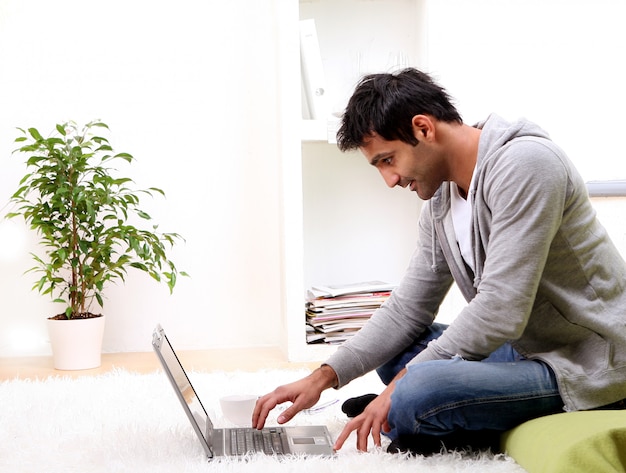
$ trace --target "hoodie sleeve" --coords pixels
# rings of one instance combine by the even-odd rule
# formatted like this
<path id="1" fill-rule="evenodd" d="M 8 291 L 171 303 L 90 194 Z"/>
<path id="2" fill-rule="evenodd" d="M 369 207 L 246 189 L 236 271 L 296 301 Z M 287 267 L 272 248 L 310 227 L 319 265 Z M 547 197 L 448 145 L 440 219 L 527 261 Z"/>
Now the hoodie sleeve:
<path id="1" fill-rule="evenodd" d="M 433 321 L 439 307 L 452 283 L 452 277 L 439 246 L 435 241 L 429 201 L 423 207 L 419 223 L 418 243 L 403 279 L 387 301 L 375 312 L 368 322 L 356 335 L 339 347 L 326 363 L 333 368 L 338 377 L 338 389 L 352 380 L 378 367 L 395 356 L 412 343 Z"/>

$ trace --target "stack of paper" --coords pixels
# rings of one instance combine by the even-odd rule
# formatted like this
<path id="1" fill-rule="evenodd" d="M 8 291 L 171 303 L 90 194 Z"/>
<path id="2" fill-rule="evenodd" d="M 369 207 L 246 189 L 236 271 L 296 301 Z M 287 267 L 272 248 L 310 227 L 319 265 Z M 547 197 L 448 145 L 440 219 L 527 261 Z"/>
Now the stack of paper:
<path id="1" fill-rule="evenodd" d="M 389 297 L 394 286 L 388 283 L 377 281 L 338 286 L 313 287 L 309 290 L 306 304 L 307 338 L 307 343 L 328 343 L 333 344 L 342 343 L 357 332 L 367 321 L 371 316 Z"/>

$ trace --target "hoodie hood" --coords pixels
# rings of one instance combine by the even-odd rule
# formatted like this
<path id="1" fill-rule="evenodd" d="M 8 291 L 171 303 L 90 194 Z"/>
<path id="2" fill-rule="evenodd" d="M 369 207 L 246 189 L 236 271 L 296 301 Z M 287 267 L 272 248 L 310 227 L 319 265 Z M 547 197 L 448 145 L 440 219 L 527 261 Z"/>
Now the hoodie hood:
<path id="1" fill-rule="evenodd" d="M 491 114 L 488 118 L 483 121 L 477 123 L 473 126 L 481 130 L 478 152 L 476 168 L 474 172 L 474 176 L 480 175 L 486 163 L 492 158 L 496 156 L 512 142 L 515 138 L 528 137 L 550 139 L 548 133 L 537 125 L 523 118 L 511 123 L 496 114 Z M 449 206 L 449 182 L 444 182 L 440 188 L 431 199 L 435 205 L 433 207 Z M 471 193 L 475 192 L 479 180 L 474 178 Z M 442 216 L 434 214 L 437 218 Z"/>
<path id="2" fill-rule="evenodd" d="M 487 160 L 505 147 L 514 139 L 522 137 L 529 137 L 550 139 L 549 134 L 539 126 L 525 119 L 520 119 L 514 122 L 510 122 L 495 114 L 491 114 L 487 119 L 474 125 L 474 127 L 480 129 L 482 132 L 480 137 L 476 168 L 475 172 L 479 173 Z"/>

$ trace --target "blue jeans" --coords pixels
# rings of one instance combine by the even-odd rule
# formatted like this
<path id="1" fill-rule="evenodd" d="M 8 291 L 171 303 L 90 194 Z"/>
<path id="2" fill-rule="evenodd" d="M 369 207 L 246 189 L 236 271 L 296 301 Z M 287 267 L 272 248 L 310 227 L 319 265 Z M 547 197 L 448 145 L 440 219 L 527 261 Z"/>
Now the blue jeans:
<path id="1" fill-rule="evenodd" d="M 505 344 L 482 361 L 467 361 L 458 356 L 448 360 L 425 361 L 408 367 L 407 373 L 397 383 L 392 396 L 392 403 L 388 418 L 391 429 L 388 435 L 392 440 L 400 435 L 420 434 L 443 435 L 459 430 L 486 430 L 505 431 L 530 419 L 563 411 L 563 402 L 559 394 L 555 377 L 551 369 L 541 361 L 524 359 L 509 344 Z M 398 372 L 432 340 L 440 336 L 448 326 L 434 323 L 412 346 L 379 368 L 377 372 L 383 382 L 387 385 Z"/>

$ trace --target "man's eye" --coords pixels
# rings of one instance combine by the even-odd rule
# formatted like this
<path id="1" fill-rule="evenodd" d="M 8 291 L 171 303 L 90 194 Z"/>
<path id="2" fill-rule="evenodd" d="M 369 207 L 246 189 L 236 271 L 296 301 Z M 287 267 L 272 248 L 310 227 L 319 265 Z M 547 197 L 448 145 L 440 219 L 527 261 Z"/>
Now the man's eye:
<path id="1" fill-rule="evenodd" d="M 383 163 L 387 165 L 391 164 L 392 160 L 392 158 L 390 157 L 388 158 L 384 158 L 382 161 Z"/>

